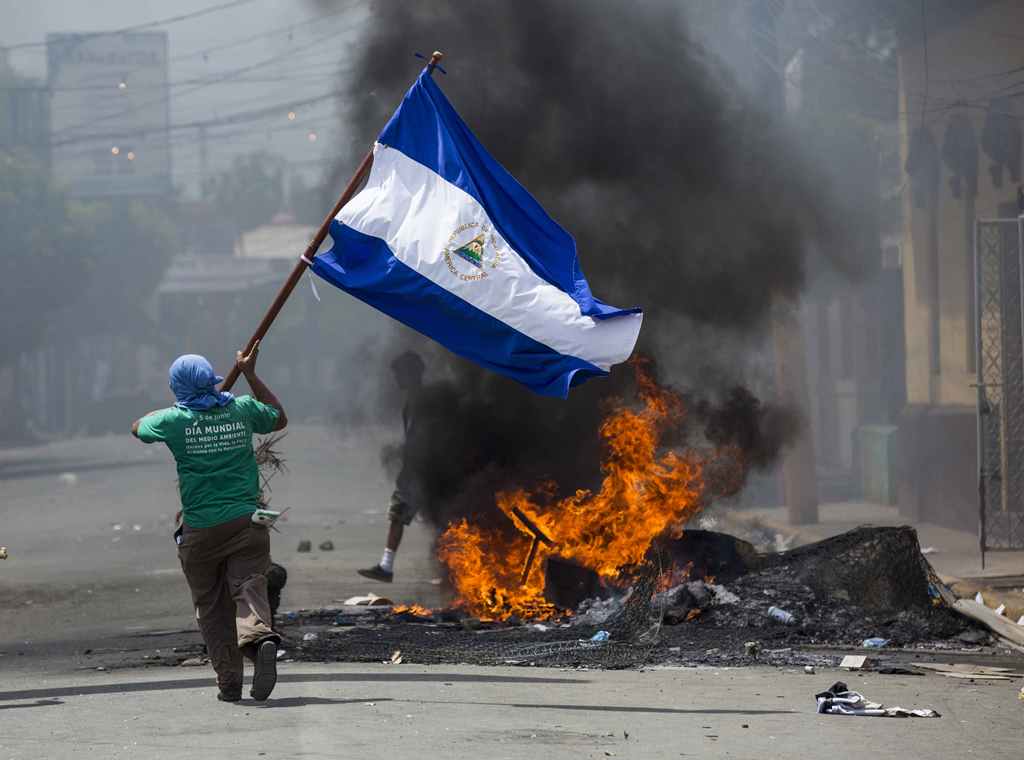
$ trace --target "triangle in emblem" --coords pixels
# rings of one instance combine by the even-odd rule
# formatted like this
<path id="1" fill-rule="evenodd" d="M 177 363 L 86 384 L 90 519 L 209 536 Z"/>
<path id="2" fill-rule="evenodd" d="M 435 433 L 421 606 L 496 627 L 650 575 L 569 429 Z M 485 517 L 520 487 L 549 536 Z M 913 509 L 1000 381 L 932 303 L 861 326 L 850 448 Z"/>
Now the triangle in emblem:
<path id="1" fill-rule="evenodd" d="M 454 250 L 454 254 L 462 258 L 477 268 L 483 269 L 483 255 L 485 243 L 485 233 L 482 232 L 474 238 L 458 248 Z"/>

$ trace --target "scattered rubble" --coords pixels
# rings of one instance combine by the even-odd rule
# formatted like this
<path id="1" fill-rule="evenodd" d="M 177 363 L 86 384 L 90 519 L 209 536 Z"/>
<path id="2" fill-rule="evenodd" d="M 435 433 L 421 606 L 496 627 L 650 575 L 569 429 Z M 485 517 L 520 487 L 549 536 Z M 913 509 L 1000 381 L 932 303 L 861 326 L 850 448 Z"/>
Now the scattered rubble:
<path id="1" fill-rule="evenodd" d="M 627 589 L 602 588 L 599 595 L 581 602 L 574 613 L 540 621 L 481 620 L 456 607 L 432 611 L 354 603 L 360 598 L 345 599 L 352 605 L 286 614 L 284 633 L 295 646 L 295 659 L 310 660 L 382 662 L 399 648 L 406 662 L 433 663 L 449 662 L 618 668 L 655 664 L 739 666 L 756 663 L 817 668 L 837 667 L 845 654 L 858 658 L 859 666 L 882 672 L 921 674 L 908 668 L 920 658 L 959 652 L 974 643 L 973 653 L 999 653 L 979 627 L 946 602 L 910 528 L 864 528 L 820 543 L 773 555 L 742 554 L 745 571 L 729 581 L 685 580 L 656 593 L 662 579 L 639 575 Z M 295 642 L 287 629 L 295 625 L 299 639 L 308 629 L 322 632 L 317 640 Z M 767 614 L 772 606 L 789 613 L 795 622 L 782 625 Z M 860 655 L 866 639 L 883 639 L 888 646 Z M 606 630 L 610 639 L 589 641 Z M 344 635 L 321 635 L 330 630 Z"/>
<path id="2" fill-rule="evenodd" d="M 796 618 L 789 612 L 780 608 L 775 606 L 770 606 L 767 611 L 768 617 L 776 621 L 785 625 L 795 625 L 797 622 Z"/>
<path id="3" fill-rule="evenodd" d="M 992 636 L 988 631 L 978 628 L 972 628 L 961 632 L 957 635 L 957 639 L 962 642 L 969 644 L 980 644 L 987 643 Z"/>
<path id="4" fill-rule="evenodd" d="M 977 665 L 972 663 L 919 663 L 917 667 L 932 671 L 946 677 L 976 680 L 996 680 L 1001 681 L 1024 677 L 1024 673 L 1009 668 Z"/>
<path id="5" fill-rule="evenodd" d="M 355 596 L 345 599 L 342 604 L 346 606 L 369 606 L 390 607 L 394 605 L 393 601 L 385 597 L 382 597 L 372 593 L 362 596 Z"/>
<path id="6" fill-rule="evenodd" d="M 600 625 L 606 622 L 614 616 L 620 614 L 623 608 L 625 600 L 628 599 L 628 591 L 626 596 L 619 596 L 606 599 L 587 599 L 580 604 L 579 613 L 572 621 L 574 625 L 589 626 Z"/>
<path id="7" fill-rule="evenodd" d="M 603 582 L 595 595 L 555 618 L 490 620 L 472 616 L 458 606 L 437 610 L 401 605 L 374 594 L 345 598 L 333 606 L 282 613 L 276 620 L 285 640 L 278 654 L 294 660 L 388 662 L 397 651 L 402 662 L 572 667 L 629 668 L 660 664 L 734 666 L 754 664 L 795 667 L 810 673 L 843 665 L 908 676 L 942 672 L 947 677 L 997 682 L 1024 676 L 1024 671 L 1002 649 L 1006 640 L 1000 629 L 1020 627 L 971 600 L 956 600 L 938 581 L 920 551 L 911 528 L 861 529 L 818 544 L 776 554 L 749 554 L 739 544 L 704 535 L 701 546 L 724 545 L 729 556 L 741 557 L 743 572 L 736 574 L 709 555 L 700 560 L 720 571 L 715 578 L 686 577 L 685 567 L 659 565 L 658 574 L 638 573 L 618 587 Z M 171 666 L 206 656 L 203 650 L 193 647 L 175 654 L 147 654 L 146 665 Z M 571 591 L 589 582 L 572 567 L 559 567 L 560 579 L 575 577 L 581 582 L 561 585 Z M 768 615 L 773 606 L 792 615 L 794 623 L 781 624 Z M 887 641 L 884 649 L 865 649 L 875 637 Z M 970 614 L 985 618 L 973 621 L 959 603 L 974 605 Z M 984 667 L 966 663 L 982 655 Z"/>

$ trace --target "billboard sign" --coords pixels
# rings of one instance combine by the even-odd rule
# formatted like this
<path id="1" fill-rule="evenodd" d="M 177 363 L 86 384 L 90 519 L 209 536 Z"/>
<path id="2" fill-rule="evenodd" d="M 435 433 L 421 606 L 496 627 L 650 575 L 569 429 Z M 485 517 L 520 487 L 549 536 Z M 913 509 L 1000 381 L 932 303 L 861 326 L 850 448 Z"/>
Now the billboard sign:
<path id="1" fill-rule="evenodd" d="M 51 96 L 51 130 L 52 166 L 54 177 L 76 195 L 86 197 L 164 195 L 171 193 L 171 161 L 169 131 L 168 33 L 155 31 L 149 32 L 68 34 L 51 34 L 47 36 L 48 80 Z"/>

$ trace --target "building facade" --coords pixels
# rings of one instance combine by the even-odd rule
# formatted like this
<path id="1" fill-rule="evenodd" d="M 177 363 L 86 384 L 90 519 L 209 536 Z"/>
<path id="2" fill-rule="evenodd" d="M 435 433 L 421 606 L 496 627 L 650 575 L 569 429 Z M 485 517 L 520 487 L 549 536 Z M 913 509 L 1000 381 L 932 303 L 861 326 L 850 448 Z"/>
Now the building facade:
<path id="1" fill-rule="evenodd" d="M 935 522 L 964 529 L 978 525 L 976 298 L 974 270 L 975 220 L 1014 217 L 1020 213 L 1022 124 L 1024 83 L 1018 30 L 1024 27 L 1024 5 L 1014 0 L 967 3 L 935 2 L 926 7 L 934 12 L 902 25 L 899 50 L 900 149 L 905 173 L 901 251 L 904 294 L 907 404 L 899 420 L 899 506 L 908 519 Z"/>

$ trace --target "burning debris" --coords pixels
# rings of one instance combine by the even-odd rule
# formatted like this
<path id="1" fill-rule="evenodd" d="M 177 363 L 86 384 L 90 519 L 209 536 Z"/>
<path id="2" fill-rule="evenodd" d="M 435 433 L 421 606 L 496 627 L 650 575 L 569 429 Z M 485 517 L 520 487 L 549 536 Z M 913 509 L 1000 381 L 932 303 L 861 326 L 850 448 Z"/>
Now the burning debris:
<path id="1" fill-rule="evenodd" d="M 502 520 L 462 518 L 450 524 L 438 539 L 437 557 L 445 565 L 456 603 L 437 614 L 416 606 L 391 608 L 370 615 L 325 615 L 321 619 L 344 626 L 344 636 L 327 636 L 302 651 L 312 657 L 361 657 L 354 647 L 364 647 L 373 661 L 399 646 L 409 659 L 485 662 L 521 661 L 568 662 L 618 666 L 673 660 L 688 645 L 705 659 L 760 658 L 793 646 L 848 645 L 881 635 L 895 645 L 946 639 L 968 626 L 960 615 L 937 603 L 936 580 L 911 529 L 863 529 L 807 547 L 762 555 L 748 542 L 709 530 L 683 530 L 706 505 L 741 488 L 750 462 L 720 424 L 708 430 L 708 411 L 699 412 L 699 429 L 688 418 L 688 408 L 680 393 L 657 384 L 647 361 L 634 362 L 636 399 L 611 405 L 599 430 L 605 454 L 597 484 L 559 497 L 556 485 L 498 491 L 494 498 Z M 422 625 L 438 628 L 429 635 L 454 647 L 425 647 Z M 488 634 L 486 641 L 464 636 Z M 608 639 L 593 640 L 603 630 Z"/>
<path id="2" fill-rule="evenodd" d="M 743 464 L 738 450 L 730 446 L 699 448 L 663 447 L 663 437 L 678 433 L 685 421 L 686 409 L 678 393 L 655 384 L 644 362 L 635 362 L 639 407 L 620 404 L 606 418 L 599 428 L 607 453 L 601 466 L 603 477 L 597 489 L 580 489 L 568 497 L 556 498 L 554 483 L 531 493 L 524 490 L 498 492 L 496 505 L 515 529 L 475 525 L 465 518 L 448 526 L 438 540 L 438 557 L 446 567 L 459 601 L 470 614 L 486 619 L 516 616 L 540 620 L 557 615 L 567 589 L 552 578 L 571 575 L 570 585 L 588 594 L 603 585 L 612 587 L 629 585 L 637 570 L 645 565 L 653 542 L 667 533 L 676 533 L 715 495 L 736 486 L 720 484 L 731 480 L 741 484 Z M 717 472 L 717 486 L 705 476 L 713 466 Z M 546 573 L 533 569 L 553 560 Z"/>
<path id="3" fill-rule="evenodd" d="M 668 394 L 649 392 L 647 409 L 606 416 L 608 405 L 635 392 L 628 368 L 615 367 L 608 379 L 574 388 L 566 401 L 538 396 L 448 354 L 400 339 L 395 352 L 414 347 L 425 355 L 436 378 L 411 405 L 416 425 L 405 446 L 404 459 L 424 516 L 438 529 L 447 566 L 460 565 L 459 593 L 479 616 L 552 614 L 541 568 L 554 555 L 579 562 L 608 582 L 644 557 L 652 537 L 697 509 L 709 492 L 734 492 L 749 467 L 769 468 L 800 427 L 794 411 L 761 403 L 754 392 L 767 379 L 758 357 L 773 304 L 798 295 L 814 258 L 843 254 L 848 248 L 829 244 L 842 220 L 819 176 L 720 64 L 687 33 L 684 10 L 676 2 L 628 6 L 600 1 L 599 9 L 545 1 L 528 10 L 489 0 L 472 6 L 443 0 L 426 12 L 404 3 L 377 3 L 370 11 L 376 21 L 354 63 L 348 113 L 354 134 L 376 135 L 408 81 L 408 62 L 389 53 L 435 38 L 452 47 L 454 71 L 502 72 L 502 76 L 449 76 L 444 86 L 467 123 L 577 241 L 582 270 L 601 283 L 601 299 L 639 305 L 659 314 L 642 333 L 640 345 L 688 395 L 675 394 L 670 409 L 654 409 Z M 713 455 L 663 453 L 674 435 L 673 422 L 699 428 Z M 571 49 L 620 51 L 631 63 L 595 79 L 592 66 Z M 605 504 L 620 509 L 619 501 L 630 502 L 621 515 L 584 528 Z M 653 438 L 652 455 L 635 470 L 633 445 L 647 446 Z M 362 139 L 338 171 L 347 174 L 365 150 Z M 619 94 L 631 91 L 647 94 L 624 113 Z M 632 136 L 639 133 L 658 151 L 636 150 Z M 672 511 L 649 520 L 642 502 Z M 541 540 L 512 508 L 530 520 L 557 548 Z M 525 133 L 519 125 L 523 112 L 536 121 Z M 644 490 L 631 493 L 630 475 L 644 481 Z M 611 459 L 600 466 L 602 447 L 612 446 Z M 542 47 L 550 52 L 541 60 L 527 53 Z M 502 557 L 501 567 L 488 567 L 491 555 Z M 640 51 L 627 40 L 644 39 Z"/>
<path id="4" fill-rule="evenodd" d="M 435 36 L 459 51 L 459 68 L 503 71 L 502 77 L 453 78 L 445 85 L 466 121 L 516 176 L 522 177 L 578 241 L 583 269 L 607 285 L 601 297 L 658 311 L 658 326 L 641 336 L 641 350 L 657 358 L 687 395 L 657 384 L 647 363 L 614 369 L 607 381 L 576 388 L 565 402 L 542 398 L 448 355 L 434 355 L 431 367 L 444 370 L 409 405 L 417 425 L 407 434 L 403 459 L 424 516 L 438 529 L 438 558 L 446 568 L 456 604 L 429 616 L 409 610 L 310 617 L 332 631 L 303 649 L 303 656 L 381 661 L 398 648 L 407 660 L 624 664 L 667 660 L 684 651 L 745 658 L 743 644 L 756 638 L 758 657 L 799 644 L 858 642 L 879 634 L 899 643 L 943 638 L 963 628 L 961 618 L 931 604 L 916 537 L 867 534 L 793 554 L 763 555 L 731 537 L 682 529 L 709 503 L 740 491 L 751 468 L 768 468 L 800 429 L 793 411 L 762 404 L 751 389 L 765 373 L 754 364 L 773 307 L 796 297 L 825 254 L 853 249 L 829 244 L 844 227 L 828 187 L 708 53 L 687 37 L 678 4 L 656 3 L 639 8 L 601 1 L 599 10 L 546 2 L 526 10 L 487 0 L 474 6 L 442 0 L 427 12 L 403 3 L 375 4 L 373 29 L 357 59 L 349 116 L 358 134 L 375 134 L 407 82 L 407 67 L 389 54 Z M 574 50 L 622 51 L 626 45 L 631 63 L 595 79 L 590 61 Z M 648 94 L 624 114 L 615 95 L 626 90 Z M 535 116 L 533 128 L 524 132 L 509 108 Z M 645 152 L 628 143 L 638 133 L 660 149 Z M 522 52 L 541 47 L 551 53 L 541 59 Z M 837 270 L 857 269 L 852 261 L 835 260 Z M 786 625 L 768 614 L 771 607 L 781 608 Z M 591 641 L 602 630 L 610 640 Z"/>
<path id="5" fill-rule="evenodd" d="M 726 584 L 696 577 L 665 589 L 666 579 L 684 577 L 696 564 L 655 568 L 648 563 L 634 569 L 631 584 L 602 582 L 599 594 L 570 609 L 559 608 L 545 596 L 533 597 L 539 615 L 480 621 L 466 607 L 432 611 L 412 606 L 376 609 L 359 616 L 340 615 L 334 610 L 315 611 L 290 618 L 303 629 L 321 626 L 326 634 L 299 646 L 297 659 L 379 661 L 400 648 L 406 661 L 429 663 L 528 664 L 627 667 L 663 663 L 792 664 L 814 666 L 838 665 L 840 648 L 861 648 L 867 638 L 888 638 L 887 647 L 873 651 L 872 658 L 881 668 L 900 648 L 925 646 L 935 650 L 956 650 L 965 646 L 959 637 L 972 623 L 946 604 L 933 572 L 920 551 L 914 529 L 905 528 L 864 528 L 788 552 L 765 554 L 731 551 L 744 543 L 720 534 L 698 535 L 697 555 L 716 545 L 735 559 L 715 563 L 732 579 Z M 775 607 L 793 616 L 789 625 L 768 614 Z M 564 562 L 553 555 L 547 563 Z M 676 540 L 685 545 L 688 533 Z"/>

